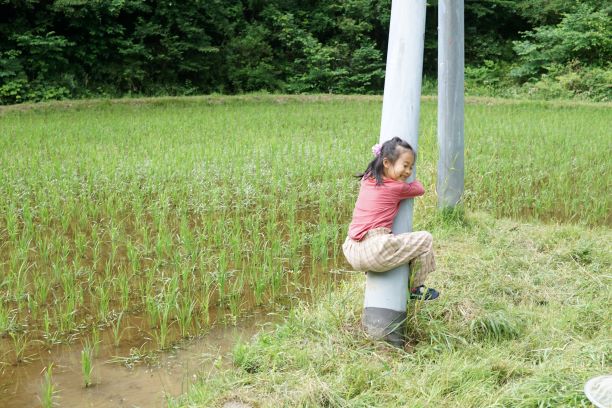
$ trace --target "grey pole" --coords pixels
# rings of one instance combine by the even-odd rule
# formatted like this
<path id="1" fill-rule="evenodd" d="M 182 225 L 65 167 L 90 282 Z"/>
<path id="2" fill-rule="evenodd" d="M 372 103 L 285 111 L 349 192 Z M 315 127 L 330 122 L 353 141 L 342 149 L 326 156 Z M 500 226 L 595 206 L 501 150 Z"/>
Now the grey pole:
<path id="1" fill-rule="evenodd" d="M 413 148 L 417 150 L 423 58 L 426 5 L 426 0 L 393 0 L 392 5 L 382 115 L 380 139 L 381 143 L 394 137 L 398 136 L 409 142 Z M 362 322 L 365 330 L 372 337 L 385 340 L 397 346 L 403 346 L 404 342 L 403 333 L 405 325 L 409 272 L 407 264 L 387 272 L 367 274 Z M 413 199 L 409 199 L 402 202 L 392 227 L 393 233 L 411 232 L 412 225 Z M 414 173 L 409 182 L 414 179 Z"/>
<path id="2" fill-rule="evenodd" d="M 437 181 L 438 207 L 442 209 L 455 207 L 458 203 L 464 190 L 464 0 L 439 0 L 438 5 L 438 134 L 439 156 Z"/>

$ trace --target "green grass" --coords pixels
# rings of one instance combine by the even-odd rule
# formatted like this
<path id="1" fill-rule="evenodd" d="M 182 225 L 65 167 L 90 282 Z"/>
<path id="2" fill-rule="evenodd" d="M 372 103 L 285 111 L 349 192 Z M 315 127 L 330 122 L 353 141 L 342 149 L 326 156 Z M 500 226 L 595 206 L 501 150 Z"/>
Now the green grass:
<path id="1" fill-rule="evenodd" d="M 0 343 L 0 366 L 27 360 L 29 344 L 71 342 L 98 328 L 110 327 L 118 344 L 124 325 L 116 316 L 140 316 L 154 348 L 166 349 L 181 338 L 201 334 L 216 322 L 230 324 L 255 307 L 290 310 L 301 299 L 317 299 L 335 286 L 333 271 L 347 269 L 340 251 L 359 185 L 352 176 L 363 170 L 370 159 L 370 146 L 378 140 L 381 106 L 380 97 L 289 96 L 243 96 L 68 102 L 0 108 L 0 336 L 11 340 Z M 610 228 L 609 124 L 610 104 L 519 102 L 490 99 L 469 99 L 466 108 L 466 189 L 464 207 L 467 215 L 479 212 L 549 225 L 568 224 L 576 245 L 565 257 L 581 265 L 595 265 L 597 241 L 583 238 L 594 228 Z M 436 108 L 434 99 L 423 101 L 417 174 L 427 188 L 427 195 L 415 202 L 415 229 L 432 229 L 440 246 L 455 240 L 451 226 L 463 232 L 462 215 L 435 216 Z M 482 313 L 461 327 L 470 333 L 431 332 L 441 343 L 468 337 L 477 341 L 515 341 L 522 336 L 524 317 L 485 307 Z M 514 258 L 503 256 L 519 243 L 506 242 L 474 249 L 470 254 L 474 271 L 460 269 L 465 273 L 477 273 L 484 267 L 498 268 Z M 530 296 L 521 286 L 506 288 L 504 273 L 499 278 L 475 282 L 489 288 L 475 288 L 475 293 L 513 289 L 520 296 Z M 476 236 L 486 235 L 496 224 L 492 221 L 469 230 Z M 566 238 L 549 238 L 551 246 Z M 549 259 L 551 272 L 558 260 Z"/>
<path id="2" fill-rule="evenodd" d="M 467 215 L 467 222 L 461 226 L 439 223 L 432 231 L 437 238 L 438 268 L 428 283 L 441 290 L 443 296 L 434 302 L 410 303 L 408 310 L 409 320 L 407 325 L 408 347 L 403 351 L 368 339 L 359 327 L 365 278 L 359 273 L 313 304 L 303 304 L 293 310 L 282 324 L 263 330 L 248 342 L 238 344 L 227 358 L 232 362 L 231 368 L 198 384 L 169 406 L 220 406 L 231 401 L 255 407 L 558 407 L 590 407 L 582 391 L 583 384 L 593 376 L 609 372 L 612 362 L 612 334 L 609 328 L 612 277 L 609 273 L 612 259 L 609 244 L 612 234 L 608 228 L 589 229 L 576 226 L 546 226 L 508 220 L 497 220 L 484 213 Z M 588 257 L 578 258 L 584 247 L 588 247 Z"/>

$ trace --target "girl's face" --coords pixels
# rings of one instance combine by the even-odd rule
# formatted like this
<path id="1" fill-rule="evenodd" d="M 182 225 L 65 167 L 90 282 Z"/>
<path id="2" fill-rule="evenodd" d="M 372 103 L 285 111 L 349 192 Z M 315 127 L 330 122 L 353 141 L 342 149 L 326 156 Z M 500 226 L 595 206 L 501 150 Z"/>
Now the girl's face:
<path id="1" fill-rule="evenodd" d="M 398 181 L 406 181 L 411 175 L 413 170 L 414 162 L 414 155 L 412 151 L 404 148 L 398 159 L 392 164 L 386 156 L 383 160 L 384 170 L 384 176 L 391 179 Z"/>

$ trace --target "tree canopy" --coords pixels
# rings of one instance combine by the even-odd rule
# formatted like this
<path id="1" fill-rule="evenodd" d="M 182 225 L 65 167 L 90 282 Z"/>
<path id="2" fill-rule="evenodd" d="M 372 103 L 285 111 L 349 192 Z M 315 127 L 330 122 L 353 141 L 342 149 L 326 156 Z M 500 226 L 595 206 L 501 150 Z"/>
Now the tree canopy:
<path id="1" fill-rule="evenodd" d="M 295 93 L 317 92 L 346 93 L 382 93 L 391 0 L 233 0 L 94 0 L 0 0 L 0 104 L 71 97 L 213 93 L 238 93 L 256 91 Z M 561 0 L 465 0 L 465 14 L 467 79 L 488 85 L 536 83 L 552 76 L 555 81 L 572 81 L 577 90 L 597 91 L 591 96 L 604 100 L 610 98 L 610 88 L 600 84 L 610 77 L 611 26 L 610 7 L 604 0 L 571 1 Z M 424 66 L 424 76 L 435 78 L 437 60 L 437 0 L 428 4 Z"/>

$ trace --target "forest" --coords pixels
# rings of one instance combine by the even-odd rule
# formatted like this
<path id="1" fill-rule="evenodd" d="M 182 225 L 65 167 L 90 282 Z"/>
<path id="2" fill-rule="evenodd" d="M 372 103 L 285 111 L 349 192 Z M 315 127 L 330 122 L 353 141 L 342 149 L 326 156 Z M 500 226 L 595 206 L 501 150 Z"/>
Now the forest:
<path id="1" fill-rule="evenodd" d="M 286 93 L 381 94 L 383 87 L 391 0 L 189 0 L 185 1 L 133 0 L 0 0 L 0 104 L 73 98 L 210 94 L 235 94 L 253 92 Z M 608 102 L 612 95 L 612 39 L 611 4 L 604 0 L 465 0 L 465 29 L 466 93 L 473 95 L 549 98 L 574 98 Z M 435 92 L 437 57 L 437 0 L 428 2 L 426 24 L 423 92 Z"/>

